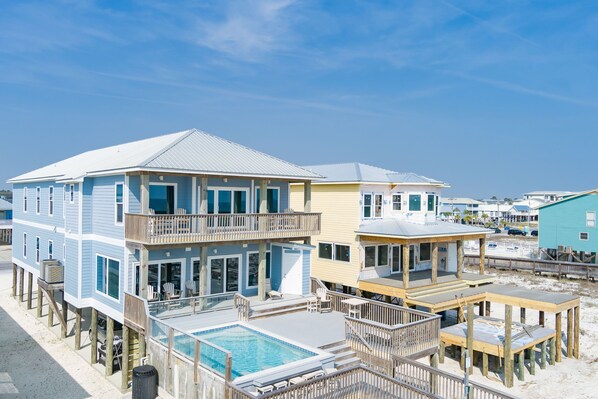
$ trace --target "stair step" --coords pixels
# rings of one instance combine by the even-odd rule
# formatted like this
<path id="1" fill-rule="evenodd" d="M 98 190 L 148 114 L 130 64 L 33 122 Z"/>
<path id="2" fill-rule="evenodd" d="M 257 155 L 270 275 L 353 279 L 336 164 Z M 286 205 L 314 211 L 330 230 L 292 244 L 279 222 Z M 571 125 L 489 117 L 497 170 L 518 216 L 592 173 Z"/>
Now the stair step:
<path id="1" fill-rule="evenodd" d="M 339 346 L 347 346 L 345 340 L 343 340 L 335 342 L 320 346 L 319 349 L 330 351 L 330 349 Z"/>
<path id="2" fill-rule="evenodd" d="M 302 311 L 306 311 L 306 306 L 299 306 L 295 307 L 289 307 L 279 308 L 271 310 L 253 311 L 250 316 L 250 319 L 254 319 L 273 316 Z"/>
<path id="3" fill-rule="evenodd" d="M 343 352 L 352 349 L 347 344 L 343 343 L 342 344 L 332 347 L 331 347 L 324 349 L 328 352 L 335 354 Z"/>
<path id="4" fill-rule="evenodd" d="M 468 285 L 462 280 L 452 280 L 452 281 L 436 283 L 437 284 L 431 284 L 415 288 L 412 288 L 408 289 L 408 292 L 413 293 L 421 292 L 422 291 L 426 291 L 430 289 L 445 288 L 452 286 L 459 285 Z"/>
<path id="5" fill-rule="evenodd" d="M 335 366 L 338 370 L 350 367 L 359 365 L 361 361 L 357 358 L 349 358 L 351 359 L 347 359 L 337 362 L 335 362 Z"/>
<path id="6" fill-rule="evenodd" d="M 408 292 L 407 296 L 410 298 L 414 298 L 426 296 L 435 294 L 440 293 L 448 292 L 465 289 L 469 287 L 465 282 L 461 282 L 458 284 L 454 284 L 447 286 L 435 287 L 430 287 L 425 290 L 421 290 L 414 292 Z"/>
<path id="7" fill-rule="evenodd" d="M 346 360 L 352 358 L 357 358 L 356 354 L 357 353 L 351 350 L 352 351 L 348 351 L 340 353 L 335 356 L 335 362 L 340 362 L 338 361 Z"/>

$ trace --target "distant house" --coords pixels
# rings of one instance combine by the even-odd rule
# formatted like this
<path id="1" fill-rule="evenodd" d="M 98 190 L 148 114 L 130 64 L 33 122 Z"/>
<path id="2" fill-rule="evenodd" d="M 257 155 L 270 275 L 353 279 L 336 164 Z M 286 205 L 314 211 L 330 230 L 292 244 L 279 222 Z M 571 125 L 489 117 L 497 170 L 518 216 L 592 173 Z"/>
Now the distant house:
<path id="1" fill-rule="evenodd" d="M 598 188 L 565 198 L 555 202 L 544 205 L 539 208 L 539 247 L 547 257 L 564 260 L 581 261 L 593 263 L 598 263 L 596 255 L 598 251 L 598 229 L 596 223 L 596 216 L 598 209 Z"/>
<path id="2" fill-rule="evenodd" d="M 559 201 L 566 197 L 571 196 L 576 194 L 575 192 L 565 191 L 532 191 L 534 192 L 523 193 L 523 200 L 538 200 L 545 203 Z"/>
<path id="3" fill-rule="evenodd" d="M 11 220 L 12 218 L 12 204 L 4 199 L 0 199 L 0 220 Z"/>
<path id="4" fill-rule="evenodd" d="M 469 211 L 473 215 L 478 215 L 479 211 L 479 206 L 483 204 L 482 202 L 474 199 L 468 198 L 440 198 L 440 207 L 439 214 L 448 213 L 458 213 L 462 215 Z"/>

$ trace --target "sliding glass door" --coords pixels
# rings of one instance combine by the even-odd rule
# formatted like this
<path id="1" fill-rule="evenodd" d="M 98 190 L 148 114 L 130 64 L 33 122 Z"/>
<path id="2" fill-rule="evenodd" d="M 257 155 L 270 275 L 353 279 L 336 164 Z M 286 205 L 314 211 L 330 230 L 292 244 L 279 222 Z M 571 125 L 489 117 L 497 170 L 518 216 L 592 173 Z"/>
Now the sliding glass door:
<path id="1" fill-rule="evenodd" d="M 148 285 L 154 286 L 154 291 L 160 294 L 163 293 L 163 287 L 165 283 L 173 283 L 175 290 L 181 290 L 182 284 L 182 266 L 181 262 L 166 262 L 162 263 L 154 263 L 148 265 Z"/>
<path id="2" fill-rule="evenodd" d="M 210 294 L 217 294 L 227 292 L 237 292 L 239 287 L 239 274 L 240 258 L 239 254 L 234 256 L 210 258 L 209 264 L 210 266 L 209 274 L 210 278 Z"/>

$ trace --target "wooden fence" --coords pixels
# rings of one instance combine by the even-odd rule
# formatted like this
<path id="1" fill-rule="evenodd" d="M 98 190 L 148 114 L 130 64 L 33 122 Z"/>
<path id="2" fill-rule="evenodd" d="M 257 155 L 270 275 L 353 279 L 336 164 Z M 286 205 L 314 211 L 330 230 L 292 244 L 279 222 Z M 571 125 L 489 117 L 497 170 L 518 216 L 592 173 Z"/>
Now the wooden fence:
<path id="1" fill-rule="evenodd" d="M 125 291 L 124 296 L 124 314 L 123 316 L 125 325 L 132 328 L 138 332 L 145 333 L 148 323 L 148 317 L 149 313 L 147 301 L 141 297 L 133 295 Z"/>
<path id="2" fill-rule="evenodd" d="M 282 239 L 306 237 L 320 233 L 321 213 L 315 213 L 226 214 L 160 215 L 127 214 L 125 216 L 125 236 L 127 240 L 151 245 L 158 244 L 177 244 L 211 242 L 254 240 L 259 239 Z"/>
<path id="3" fill-rule="evenodd" d="M 398 357 L 393 357 L 394 378 L 403 383 L 434 394 L 446 399 L 460 399 L 464 398 L 473 399 L 518 399 L 514 396 L 470 381 L 466 389 L 463 377 L 459 377 L 435 368 L 430 367 L 418 362 L 404 358 Z"/>
<path id="4" fill-rule="evenodd" d="M 487 268 L 492 268 L 510 270 L 526 270 L 535 273 L 548 273 L 557 275 L 558 277 L 571 275 L 583 277 L 588 280 L 595 280 L 598 276 L 598 264 L 593 264 L 535 259 L 515 258 L 489 255 L 485 255 L 485 264 Z M 479 255 L 465 255 L 465 265 L 479 266 Z"/>

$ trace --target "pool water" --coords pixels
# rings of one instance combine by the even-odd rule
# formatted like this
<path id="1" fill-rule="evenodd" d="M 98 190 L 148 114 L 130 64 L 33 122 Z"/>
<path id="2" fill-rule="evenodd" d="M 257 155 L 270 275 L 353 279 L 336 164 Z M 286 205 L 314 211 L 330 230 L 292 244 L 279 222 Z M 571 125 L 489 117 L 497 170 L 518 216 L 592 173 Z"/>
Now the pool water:
<path id="1" fill-rule="evenodd" d="M 227 350 L 232 353 L 232 374 L 233 378 L 257 372 L 311 357 L 317 354 L 312 352 L 238 324 L 221 328 L 196 332 L 193 335 Z M 201 363 L 217 371 L 224 373 L 225 358 L 221 351 L 203 344 L 200 350 L 201 356 Z"/>

